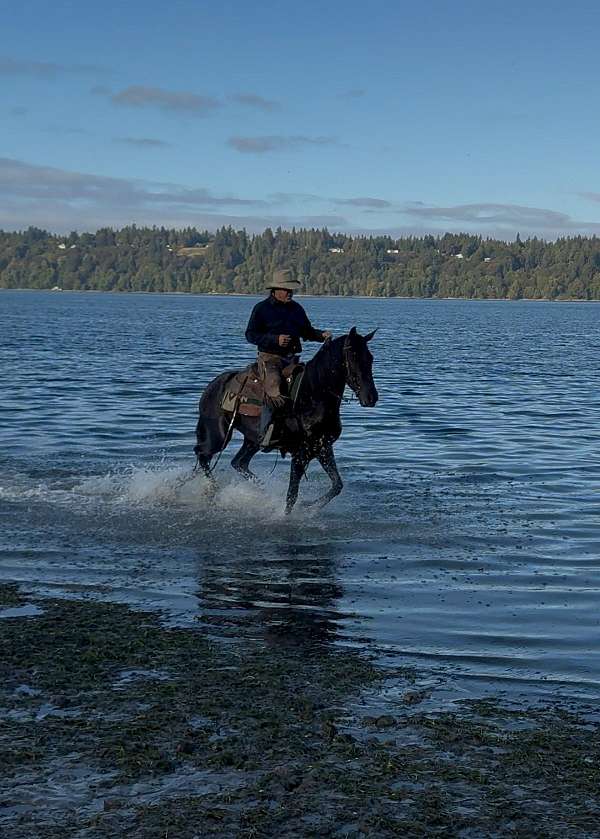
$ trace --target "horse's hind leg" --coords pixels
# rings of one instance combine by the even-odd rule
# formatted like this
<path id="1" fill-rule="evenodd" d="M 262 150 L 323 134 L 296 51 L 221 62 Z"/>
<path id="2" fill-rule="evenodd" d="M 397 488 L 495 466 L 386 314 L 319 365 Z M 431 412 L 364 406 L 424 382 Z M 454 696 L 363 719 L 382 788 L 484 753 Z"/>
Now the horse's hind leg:
<path id="1" fill-rule="evenodd" d="M 202 471 L 208 482 L 208 493 L 211 495 L 215 493 L 217 488 L 217 484 L 210 467 L 210 459 L 205 456 L 198 450 L 199 448 L 197 445 L 194 449 L 197 459 L 197 468 Z"/>
<path id="2" fill-rule="evenodd" d="M 225 417 L 208 418 L 201 415 L 196 428 L 196 436 L 197 442 L 194 448 L 198 466 L 202 471 L 209 482 L 211 492 L 216 489 L 216 482 L 210 465 L 214 456 L 224 448 L 229 441 Z"/>
<path id="3" fill-rule="evenodd" d="M 242 446 L 231 461 L 233 468 L 247 480 L 260 484 L 260 480 L 249 468 L 250 461 L 259 450 L 258 445 L 245 439 Z"/>
<path id="4" fill-rule="evenodd" d="M 210 458 L 208 458 L 199 451 L 199 447 L 197 445 L 194 449 L 197 459 L 197 467 L 202 471 L 206 478 L 213 482 L 215 480 L 210 468 Z"/>
<path id="5" fill-rule="evenodd" d="M 286 504 L 285 511 L 286 515 L 291 512 L 297 500 L 300 481 L 305 472 L 306 467 L 310 459 L 305 451 L 302 451 L 293 453 L 290 470 L 290 477 L 286 499 Z"/>

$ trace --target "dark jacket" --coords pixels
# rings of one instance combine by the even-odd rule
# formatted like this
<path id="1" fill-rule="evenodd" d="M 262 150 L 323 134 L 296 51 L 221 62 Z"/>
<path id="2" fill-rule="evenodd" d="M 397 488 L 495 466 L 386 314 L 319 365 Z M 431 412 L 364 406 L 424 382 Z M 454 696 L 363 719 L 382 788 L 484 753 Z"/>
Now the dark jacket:
<path id="1" fill-rule="evenodd" d="M 278 302 L 272 295 L 257 304 L 253 308 L 245 334 L 246 339 L 257 346 L 259 351 L 285 356 L 293 354 L 300 354 L 302 350 L 300 339 L 323 342 L 323 331 L 313 328 L 302 306 L 293 300 L 287 303 Z M 286 347 L 279 346 L 278 337 L 282 334 L 292 336 L 292 342 Z"/>

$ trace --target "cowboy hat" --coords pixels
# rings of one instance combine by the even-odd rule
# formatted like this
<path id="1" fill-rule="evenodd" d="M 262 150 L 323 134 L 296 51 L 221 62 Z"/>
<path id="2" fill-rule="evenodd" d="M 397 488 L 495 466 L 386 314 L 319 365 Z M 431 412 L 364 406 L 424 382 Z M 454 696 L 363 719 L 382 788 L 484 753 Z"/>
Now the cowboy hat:
<path id="1" fill-rule="evenodd" d="M 273 272 L 272 279 L 265 284 L 265 289 L 283 289 L 291 291 L 296 291 L 301 288 L 301 284 L 299 280 L 293 278 L 291 270 L 287 269 L 278 269 Z"/>

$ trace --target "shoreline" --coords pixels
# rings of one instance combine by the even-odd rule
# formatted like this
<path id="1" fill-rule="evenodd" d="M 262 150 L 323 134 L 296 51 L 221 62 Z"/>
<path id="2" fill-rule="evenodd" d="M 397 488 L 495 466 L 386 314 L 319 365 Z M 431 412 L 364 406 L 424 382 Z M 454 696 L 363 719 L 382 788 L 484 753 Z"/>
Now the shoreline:
<path id="1" fill-rule="evenodd" d="M 295 298 L 350 300 L 407 300 L 439 302 L 456 301 L 487 303 L 495 303 L 499 302 L 508 303 L 576 303 L 589 304 L 600 303 L 600 299 L 567 298 L 563 299 L 553 298 L 482 298 L 460 297 L 434 297 L 396 296 L 313 294 L 296 293 Z M 0 292 L 23 292 L 83 294 L 96 294 L 122 296 L 127 295 L 136 295 L 186 298 L 190 297 L 225 298 L 259 298 L 266 295 L 262 292 L 183 292 L 173 291 L 169 292 L 147 291 L 120 291 L 96 289 L 83 289 L 13 288 L 0 287 Z"/>

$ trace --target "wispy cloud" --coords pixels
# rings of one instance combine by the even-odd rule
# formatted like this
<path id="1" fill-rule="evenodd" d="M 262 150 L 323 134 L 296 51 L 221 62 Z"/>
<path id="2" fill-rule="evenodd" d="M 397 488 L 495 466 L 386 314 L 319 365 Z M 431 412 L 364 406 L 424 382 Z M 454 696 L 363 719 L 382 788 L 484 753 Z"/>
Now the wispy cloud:
<path id="1" fill-rule="evenodd" d="M 114 104 L 136 108 L 157 108 L 164 111 L 186 113 L 198 116 L 205 116 L 214 111 L 220 106 L 220 102 L 212 97 L 189 92 L 171 91 L 156 87 L 138 86 L 129 86 L 121 91 L 112 95 L 111 100 Z"/>
<path id="2" fill-rule="evenodd" d="M 65 75 L 86 75 L 104 72 L 102 68 L 94 65 L 78 64 L 67 64 L 30 60 L 15 59 L 8 57 L 0 57 L 0 76 L 27 76 L 45 80 L 52 80 Z"/>
<path id="3" fill-rule="evenodd" d="M 386 210 L 393 210 L 399 207 L 388 200 L 378 198 L 368 197 L 356 197 L 344 198 L 330 197 L 308 193 L 274 192 L 269 197 L 273 202 L 286 204 L 303 203 L 317 203 L 332 204 L 336 206 L 341 206 L 354 207 L 359 209 L 363 209 L 367 212 L 376 212 Z"/>
<path id="4" fill-rule="evenodd" d="M 594 192 L 581 192 L 577 194 L 581 197 L 596 203 L 600 203 L 600 193 Z"/>
<path id="5" fill-rule="evenodd" d="M 152 205 L 240 206 L 265 204 L 265 201 L 229 196 L 215 196 L 209 190 L 202 188 L 193 189 L 167 183 L 155 183 L 76 172 L 50 167 L 39 166 L 8 158 L 0 158 L 0 187 L 4 196 L 21 199 L 54 200 L 112 205 L 120 204 L 132 207 Z"/>
<path id="6" fill-rule="evenodd" d="M 384 209 L 393 207 L 392 203 L 386 200 L 382 199 L 366 197 L 353 197 L 355 198 L 332 199 L 334 204 L 352 206 L 360 208 L 379 209 Z"/>
<path id="7" fill-rule="evenodd" d="M 548 240 L 563 236 L 600 234 L 600 222 L 574 219 L 566 213 L 550 209 L 513 204 L 489 203 L 474 203 L 440 207 L 428 205 L 422 202 L 413 202 L 406 205 L 399 211 L 400 215 L 411 219 L 418 223 L 420 233 L 467 232 L 477 233 L 501 239 L 514 239 L 517 232 L 527 236 L 539 236 Z"/>
<path id="8" fill-rule="evenodd" d="M 327 226 L 340 229 L 347 225 L 347 219 L 335 214 L 300 214 L 295 216 L 274 212 L 274 203 L 260 199 L 215 194 L 203 187 L 191 188 L 169 183 L 152 183 L 123 178 L 115 178 L 36 165 L 14 159 L 0 158 L 0 189 L 3 199 L 0 209 L 0 227 L 16 229 L 34 225 L 61 232 L 72 229 L 92 230 L 102 226 L 119 226 L 130 223 L 172 226 L 193 225 L 210 229 L 229 224 L 258 233 L 268 226 Z"/>
<path id="9" fill-rule="evenodd" d="M 21 106 L 17 106 L 9 109 L 8 113 L 12 117 L 21 117 L 27 115 L 29 111 L 27 108 Z"/>
<path id="10" fill-rule="evenodd" d="M 112 140 L 117 143 L 129 145 L 140 148 L 166 148 L 171 147 L 172 144 L 162 140 L 154 138 L 147 138 L 143 137 L 139 138 L 133 137 L 116 137 Z"/>
<path id="11" fill-rule="evenodd" d="M 419 203 L 410 204 L 403 208 L 402 213 L 417 218 L 442 221 L 476 223 L 481 226 L 503 224 L 514 225 L 519 224 L 538 229 L 546 229 L 567 228 L 572 222 L 569 216 L 558 211 L 512 204 L 484 203 L 465 204 L 447 207 L 426 206 Z"/>
<path id="12" fill-rule="evenodd" d="M 268 112 L 278 110 L 281 106 L 279 102 L 267 99 L 259 95 L 251 93 L 239 93 L 229 96 L 230 100 L 234 102 Z"/>
<path id="13" fill-rule="evenodd" d="M 323 197 L 315 194 L 307 193 L 276 192 L 269 195 L 269 199 L 275 204 L 290 204 L 299 203 L 303 204 L 310 203 L 316 203 L 326 201 Z"/>
<path id="14" fill-rule="evenodd" d="M 292 150 L 308 146 L 316 146 L 337 145 L 337 139 L 330 137 L 312 137 L 301 135 L 286 136 L 282 135 L 255 136 L 254 137 L 234 136 L 227 141 L 229 145 L 237 151 L 242 153 L 255 154 Z"/>
<path id="15" fill-rule="evenodd" d="M 366 90 L 361 88 L 354 88 L 338 94 L 338 98 L 347 99 L 355 99 L 364 97 L 366 94 Z"/>

